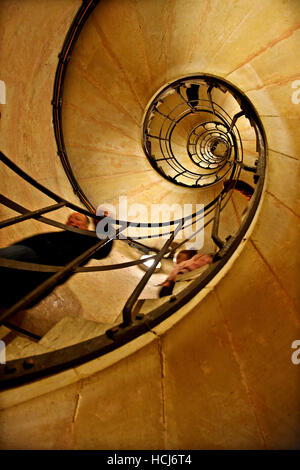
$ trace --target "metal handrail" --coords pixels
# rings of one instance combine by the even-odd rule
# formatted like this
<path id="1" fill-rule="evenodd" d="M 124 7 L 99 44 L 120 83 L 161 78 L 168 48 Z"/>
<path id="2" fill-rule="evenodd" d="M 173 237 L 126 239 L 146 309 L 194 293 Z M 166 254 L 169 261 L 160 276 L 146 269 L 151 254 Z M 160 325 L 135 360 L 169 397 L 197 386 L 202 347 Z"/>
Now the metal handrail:
<path id="1" fill-rule="evenodd" d="M 63 198 L 35 180 L 0 151 L 0 160 L 15 173 L 22 177 L 27 182 L 46 195 L 69 208 L 95 219 L 102 220 L 105 216 L 98 216 Z M 131 226 L 138 228 L 160 228 L 166 226 L 172 226 L 182 222 L 180 218 L 164 222 L 147 222 L 129 221 L 113 218 L 108 216 L 104 218 L 109 223 L 119 225 L 125 229 Z M 53 220 L 45 218 L 41 216 L 35 216 L 36 219 L 50 225 L 70 231 L 87 235 L 97 237 L 97 234 L 88 230 L 77 229 Z M 8 207 L 25 215 L 29 214 L 30 210 L 22 206 L 8 198 L 2 195 L 1 203 Z M 188 215 L 185 219 L 186 221 L 194 219 L 201 214 L 201 210 Z M 152 235 L 153 237 L 164 235 L 171 232 L 171 231 L 160 234 Z M 210 208 L 214 202 L 214 200 L 205 207 Z M 44 212 L 48 212 L 47 208 L 43 208 Z M 130 242 L 135 239 L 129 238 Z"/>
<path id="2" fill-rule="evenodd" d="M 215 243 L 219 248 L 223 248 L 224 244 L 224 241 L 222 241 L 218 234 L 219 225 L 220 219 L 220 214 L 222 197 L 220 194 L 218 201 L 218 203 L 216 209 L 215 214 L 212 231 L 212 238 Z"/>
<path id="3" fill-rule="evenodd" d="M 242 223 L 236 236 L 231 238 L 227 251 L 221 258 L 216 261 L 197 279 L 177 295 L 172 297 L 172 302 L 168 301 L 145 316 L 136 318 L 129 327 L 119 328 L 113 335 L 109 334 L 100 335 L 92 339 L 59 350 L 46 353 L 37 356 L 9 361 L 6 365 L 0 366 L 0 383 L 2 388 L 7 388 L 28 382 L 32 380 L 65 370 L 71 367 L 74 367 L 101 356 L 119 347 L 146 332 L 171 315 L 197 294 L 221 269 L 232 255 L 244 236 L 255 214 L 260 198 L 263 189 L 265 162 L 264 162 L 257 186 L 254 194 L 252 197 L 252 202 L 247 216 Z M 265 154 L 263 154 L 263 159 L 265 159 Z"/>
<path id="4" fill-rule="evenodd" d="M 113 350 L 144 333 L 171 315 L 197 294 L 220 270 L 232 255 L 243 238 L 255 214 L 263 188 L 266 162 L 265 143 L 265 135 L 258 115 L 253 111 L 255 118 L 252 124 L 256 133 L 259 155 L 257 166 L 246 168 L 241 161 L 237 167 L 239 172 L 243 169 L 254 173 L 256 187 L 250 203 L 248 211 L 235 235 L 227 240 L 214 258 L 214 262 L 199 278 L 192 281 L 190 285 L 145 316 L 133 318 L 132 309 L 139 294 L 143 289 L 159 261 L 167 253 L 173 253 L 169 248 L 176 229 L 160 251 L 150 258 L 155 260 L 151 268 L 146 273 L 126 303 L 123 310 L 123 325 L 111 334 L 111 330 L 105 334 L 69 347 L 32 357 L 13 360 L 4 365 L 0 366 L 0 382 L 2 387 L 13 386 L 76 366 Z M 55 134 L 58 145 L 58 153 L 75 193 L 88 209 L 87 211 L 67 201 L 41 185 L 11 162 L 7 165 L 28 182 L 42 191 L 47 190 L 49 195 L 60 204 L 95 218 L 95 211 L 76 181 L 69 164 L 64 145 L 61 124 L 62 87 L 67 64 L 69 60 L 71 51 L 79 32 L 92 10 L 97 4 L 99 0 L 84 1 L 77 14 L 68 33 L 59 58 L 59 63 L 55 79 L 53 99 L 53 118 Z M 105 270 L 117 265 L 84 268 L 78 266 L 100 247 L 109 242 L 108 240 L 100 242 L 71 262 L 64 269 L 55 268 L 54 274 L 48 281 L 45 289 L 51 289 L 58 279 L 62 279 L 75 272 Z M 22 214 L 24 218 L 34 218 L 42 222 L 79 233 L 88 233 L 41 216 L 42 211 L 48 212 L 49 207 L 31 211 L 11 201 L 11 207 Z M 208 213 L 212 212 L 218 202 L 217 210 L 209 222 L 213 222 L 216 233 L 222 210 L 231 198 L 222 192 L 206 208 Z M 208 99 L 211 109 L 215 113 L 211 92 L 213 87 L 221 87 L 217 77 L 210 76 Z M 119 264 L 127 267 L 144 262 L 144 259 L 132 262 Z M 163 227 L 163 223 L 156 224 L 139 224 L 140 227 Z M 30 299 L 37 298 L 43 289 L 37 288 Z M 235 92 L 235 88 L 226 82 L 226 88 Z M 199 214 L 195 213 L 190 216 L 190 224 Z M 171 221 L 164 224 L 175 226 L 177 221 Z M 0 151 L 0 159 L 7 158 Z M 113 221 L 121 224 L 127 221 Z"/>
<path id="5" fill-rule="evenodd" d="M 167 302 L 160 307 L 151 312 L 144 318 L 132 319 L 131 323 L 127 318 L 123 328 L 119 328 L 113 335 L 101 335 L 96 338 L 59 350 L 26 359 L 9 361 L 6 366 L 0 367 L 0 381 L 4 387 L 15 385 L 21 383 L 80 364 L 95 357 L 98 357 L 107 352 L 114 349 L 147 331 L 161 321 L 169 316 L 191 298 L 208 283 L 227 261 L 234 251 L 243 237 L 255 213 L 263 187 L 265 166 L 264 137 L 259 129 L 257 129 L 260 149 L 260 163 L 257 167 L 257 174 L 258 180 L 254 194 L 252 197 L 248 215 L 243 222 L 236 236 L 231 238 L 226 248 L 226 252 L 203 274 L 197 279 L 187 288 L 172 298 L 172 302 Z M 156 258 L 163 256 L 160 252 Z M 169 239 L 166 243 L 169 245 Z M 128 327 L 126 323 L 130 324 Z"/>
<path id="6" fill-rule="evenodd" d="M 65 202 L 61 202 L 44 208 L 33 211 L 29 211 L 26 213 L 20 216 L 13 217 L 0 222 L 0 229 L 8 226 L 13 225 L 31 218 L 34 218 L 39 215 L 53 211 L 65 206 L 66 204 Z M 9 199 L 0 194 L 0 202 L 3 204 Z"/>
<path id="7" fill-rule="evenodd" d="M 39 264 L 35 263 L 31 263 L 22 261 L 9 259 L 0 257 L 0 266 L 3 267 L 28 271 L 41 272 L 56 272 L 61 271 L 61 266 Z M 113 270 L 122 269 L 143 264 L 145 263 L 145 259 L 140 259 L 138 260 L 115 264 L 99 266 L 91 266 L 87 267 L 83 266 L 81 267 L 77 267 L 73 269 L 74 273 L 85 272 L 96 272 Z M 154 259 L 156 255 L 147 256 L 147 260 Z"/>
<path id="8" fill-rule="evenodd" d="M 105 241 L 98 242 L 94 247 L 86 251 L 82 255 L 71 262 L 65 267 L 50 266 L 42 264 L 28 263 L 15 260 L 7 260 L 0 257 L 0 266 L 33 271 L 55 273 L 22 299 L 12 306 L 4 313 L 0 317 L 0 322 L 12 315 L 22 308 L 24 308 L 39 299 L 57 285 L 61 280 L 66 278 L 70 273 L 79 272 L 106 271 L 104 270 L 120 269 L 143 263 L 140 260 L 122 264 L 98 267 L 78 268 L 79 264 L 88 259 L 91 255 L 112 238 L 110 238 Z M 66 200 L 39 183 L 14 163 L 0 151 L 0 159 L 4 164 L 25 181 L 49 197 L 59 202 L 58 203 L 37 210 L 31 211 L 10 199 L 5 196 L 1 195 L 0 201 L 4 205 L 24 215 L 7 219 L 2 222 L 2 227 L 33 218 L 41 222 L 69 231 L 93 237 L 97 237 L 97 233 L 87 230 L 83 230 L 46 218 L 41 215 L 63 207 L 68 207 L 75 209 L 79 212 L 93 216 L 87 211 Z M 121 232 L 132 225 L 136 226 L 147 227 L 164 225 L 164 223 L 150 223 L 142 224 L 134 222 L 123 221 L 119 221 L 121 226 L 114 235 L 116 236 Z M 192 226 L 196 221 L 200 211 L 185 217 L 185 225 L 188 221 Z M 179 228 L 183 228 L 182 219 L 178 219 L 172 223 L 179 222 L 178 227 L 175 231 L 177 235 Z M 162 236 L 171 232 L 166 232 L 149 236 Z M 108 224 L 110 221 L 117 222 L 114 219 L 108 218 Z M 161 258 L 165 253 L 161 256 L 161 249 L 157 256 Z M 147 247 L 149 251 L 152 249 Z M 171 222 L 167 225 L 172 225 Z"/>
<path id="9" fill-rule="evenodd" d="M 170 245 L 174 239 L 176 235 L 182 228 L 180 224 L 179 224 L 174 231 L 169 239 L 165 243 L 161 250 L 155 257 L 153 262 L 151 266 L 147 271 L 134 290 L 127 301 L 123 309 L 123 325 L 126 326 L 130 325 L 133 321 L 132 314 L 132 310 L 139 296 L 145 287 L 156 268 L 158 264 L 161 260 L 168 250 Z"/>

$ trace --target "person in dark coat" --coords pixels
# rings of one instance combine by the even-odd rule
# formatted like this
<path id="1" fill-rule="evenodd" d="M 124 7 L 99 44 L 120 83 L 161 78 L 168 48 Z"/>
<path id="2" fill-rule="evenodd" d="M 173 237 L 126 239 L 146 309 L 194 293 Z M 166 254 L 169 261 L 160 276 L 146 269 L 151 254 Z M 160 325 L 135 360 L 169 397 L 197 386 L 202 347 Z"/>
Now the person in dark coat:
<path id="1" fill-rule="evenodd" d="M 26 238 L 10 246 L 0 249 L 0 257 L 32 263 L 50 265 L 64 266 L 79 256 L 84 252 L 100 241 L 98 237 L 94 237 L 65 230 L 61 231 L 43 233 Z M 0 266 L 0 276 L 1 294 L 0 305 L 6 308 L 11 306 L 55 273 L 20 270 Z M 89 219 L 83 214 L 74 211 L 68 218 L 66 225 L 84 230 L 88 230 Z M 82 264 L 86 263 L 92 258 L 99 260 L 108 256 L 112 248 L 113 242 L 111 239 L 107 244 L 100 248 L 89 258 Z"/>

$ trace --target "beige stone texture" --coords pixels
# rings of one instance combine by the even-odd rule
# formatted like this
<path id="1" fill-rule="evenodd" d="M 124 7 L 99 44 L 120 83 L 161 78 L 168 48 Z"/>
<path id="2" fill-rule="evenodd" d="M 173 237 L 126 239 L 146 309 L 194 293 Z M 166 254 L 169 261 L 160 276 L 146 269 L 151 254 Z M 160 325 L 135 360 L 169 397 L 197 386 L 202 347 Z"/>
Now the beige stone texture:
<path id="1" fill-rule="evenodd" d="M 299 313 L 291 304 L 281 283 L 272 272 L 264 259 L 250 242 L 238 258 L 236 267 L 239 271 L 240 275 L 233 280 L 233 272 L 229 272 L 222 282 L 217 285 L 216 292 L 233 353 L 240 369 L 240 380 L 244 387 L 244 395 L 249 399 L 249 407 L 252 411 L 257 424 L 257 434 L 262 448 L 274 449 L 299 448 L 299 394 L 300 390 L 299 375 L 297 368 L 291 361 L 291 346 L 293 339 L 299 336 L 300 332 Z M 232 299 L 234 295 L 236 308 L 232 309 Z M 249 262 L 253 268 L 249 273 Z M 269 304 L 272 297 L 272 308 Z"/>
<path id="2" fill-rule="evenodd" d="M 75 422 L 75 448 L 96 449 L 141 449 L 164 448 L 164 430 L 163 399 L 164 401 L 161 379 L 161 365 L 159 339 L 157 339 L 147 346 L 128 358 L 121 360 L 113 366 L 82 381 L 79 391 L 80 400 L 79 407 Z"/>
<path id="3" fill-rule="evenodd" d="M 300 151 L 300 139 L 298 131 L 297 133 L 298 125 L 298 120 L 293 118 L 271 117 L 262 117 L 263 124 L 267 135 L 269 149 L 275 151 L 279 152 L 283 151 L 287 155 L 299 159 Z"/>
<path id="4" fill-rule="evenodd" d="M 299 312 L 300 293 L 299 288 L 300 261 L 299 252 L 296 248 L 299 239 L 298 235 L 299 231 L 299 217 L 292 211 L 271 195 L 267 194 L 265 199 L 265 203 L 262 209 L 261 219 L 257 223 L 252 238 L 254 244 L 262 255 L 269 269 L 273 271 L 290 299 L 292 300 Z M 273 227 L 272 236 L 267 238 L 266 233 L 266 224 L 262 223 L 263 220 L 268 221 L 268 226 Z"/>
<path id="5" fill-rule="evenodd" d="M 65 450 L 74 448 L 74 411 L 76 407 L 77 394 L 76 396 L 77 383 L 51 392 L 47 394 L 42 394 L 21 404 L 7 408 L 5 412 L 0 413 L 0 426 L 1 430 L 0 445 L 0 449 L 15 450 L 32 450 L 30 449 L 43 450 L 47 449 L 56 450 Z"/>
<path id="6" fill-rule="evenodd" d="M 170 329 L 164 336 L 162 340 L 163 351 L 165 360 L 165 376 L 166 418 L 168 442 L 166 447 L 171 448 L 208 449 L 261 448 L 260 438 L 257 432 L 257 426 L 255 416 L 249 402 L 240 373 L 239 367 L 234 352 L 231 347 L 230 340 L 223 317 L 214 294 L 208 297 L 175 327 Z M 193 328 L 189 325 L 192 318 Z M 185 341 L 188 336 L 190 341 Z"/>
<path id="7" fill-rule="evenodd" d="M 226 74 L 232 73 L 243 65 L 253 60 L 260 60 L 261 68 L 257 73 L 260 78 L 261 69 L 269 76 L 276 73 L 279 65 L 278 61 L 276 61 L 276 68 L 270 71 L 269 66 L 273 65 L 266 62 L 272 57 L 272 49 L 277 46 L 285 48 L 285 52 L 280 59 L 280 66 L 283 60 L 284 64 L 288 63 L 287 47 L 282 42 L 290 40 L 293 42 L 292 51 L 289 47 L 289 52 L 295 53 L 295 45 L 293 41 L 293 34 L 299 27 L 300 14 L 297 3 L 293 0 L 286 2 L 282 0 L 276 1 L 276 8 L 273 0 L 266 0 L 255 2 L 243 2 L 248 11 L 241 20 L 237 27 L 232 29 L 226 40 L 216 54 L 212 58 L 210 64 L 222 64 L 223 73 Z M 260 57 L 265 53 L 264 60 Z M 293 55 L 293 62 L 295 62 L 295 55 Z M 289 63 L 291 68 L 294 64 Z M 284 60 L 286 56 L 286 63 Z"/>
<path id="8" fill-rule="evenodd" d="M 263 116 L 282 116 L 287 118 L 291 116 L 296 119 L 299 118 L 300 111 L 299 106 L 292 101 L 298 99 L 299 95 L 293 98 L 293 94 L 299 90 L 299 85 L 296 89 L 291 86 L 295 81 L 300 80 L 300 71 L 297 80 L 292 80 L 292 82 L 288 76 L 286 83 L 280 83 L 267 86 L 266 89 L 250 90 L 247 94 L 254 105 L 258 104 L 261 110 L 260 114 Z"/>

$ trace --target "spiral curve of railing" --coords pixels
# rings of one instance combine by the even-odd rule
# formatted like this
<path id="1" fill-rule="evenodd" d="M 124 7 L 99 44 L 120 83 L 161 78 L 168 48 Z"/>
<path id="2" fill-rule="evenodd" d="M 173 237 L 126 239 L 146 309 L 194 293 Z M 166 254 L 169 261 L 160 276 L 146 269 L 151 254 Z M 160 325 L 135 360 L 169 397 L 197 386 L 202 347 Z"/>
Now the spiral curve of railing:
<path id="1" fill-rule="evenodd" d="M 108 218 L 109 222 L 118 227 L 117 234 L 124 232 L 132 225 L 137 229 L 151 229 L 151 238 L 169 235 L 161 250 L 150 248 L 137 240 L 150 237 L 138 234 L 134 240 L 125 236 L 125 242 L 140 249 L 145 253 L 154 252 L 152 265 L 145 273 L 125 304 L 122 313 L 122 321 L 119 325 L 109 329 L 102 335 L 65 348 L 36 356 L 13 360 L 0 367 L 0 383 L 3 388 L 17 385 L 73 367 L 100 356 L 119 347 L 151 329 L 177 311 L 205 287 L 228 261 L 245 236 L 257 209 L 263 189 L 266 164 L 266 137 L 258 114 L 246 95 L 233 85 L 220 77 L 200 73 L 180 78 L 160 89 L 150 102 L 145 113 L 142 131 L 142 143 L 145 157 L 162 177 L 175 184 L 192 188 L 205 189 L 226 181 L 232 181 L 229 192 L 219 186 L 219 193 L 209 201 L 201 212 L 193 212 L 183 219 L 175 219 L 165 222 L 146 222 L 121 220 Z M 54 130 L 60 159 L 75 193 L 87 209 L 71 203 L 39 183 L 26 173 L 0 151 L 0 159 L 7 167 L 34 187 L 54 200 L 56 204 L 32 211 L 2 195 L 0 202 L 22 215 L 0 222 L 1 229 L 30 218 L 62 229 L 97 237 L 96 233 L 70 227 L 43 216 L 54 210 L 67 207 L 94 218 L 96 211 L 78 184 L 72 170 L 64 143 L 62 128 L 63 84 L 72 50 L 82 28 L 99 1 L 90 0 L 82 3 L 68 32 L 60 54 L 55 78 L 52 104 Z M 183 227 L 190 225 L 194 226 L 198 220 L 206 218 L 202 230 L 211 225 L 211 235 L 216 247 L 213 262 L 207 270 L 180 292 L 146 315 L 136 315 L 133 310 L 137 300 L 161 260 L 173 254 L 172 242 Z M 120 269 L 141 264 L 142 260 L 106 266 L 80 267 L 84 260 L 111 239 L 97 241 L 93 248 L 85 252 L 66 266 L 51 266 L 0 259 L 0 266 L 51 273 L 48 279 L 16 304 L 0 315 L 0 323 L 7 324 L 10 316 L 48 293 L 50 289 L 76 272 L 87 272 Z M 253 176 L 253 194 L 248 204 L 247 210 L 236 233 L 223 239 L 219 235 L 219 227 L 222 213 L 233 193 L 235 186 L 247 174 Z M 243 142 L 238 126 L 241 117 L 255 133 L 257 158 L 253 166 L 244 161 Z M 215 91 L 232 96 L 235 111 L 232 116 L 214 100 Z M 29 336 L 31 332 L 21 331 Z"/>

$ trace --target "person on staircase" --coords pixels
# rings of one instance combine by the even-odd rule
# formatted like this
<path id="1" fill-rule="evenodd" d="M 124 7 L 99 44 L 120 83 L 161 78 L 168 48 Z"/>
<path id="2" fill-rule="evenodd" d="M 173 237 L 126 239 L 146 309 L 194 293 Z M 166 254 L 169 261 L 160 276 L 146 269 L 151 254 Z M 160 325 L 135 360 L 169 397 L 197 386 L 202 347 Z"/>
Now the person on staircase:
<path id="1" fill-rule="evenodd" d="M 73 232 L 66 230 L 61 231 L 44 233 L 31 236 L 9 246 L 0 249 L 0 257 L 8 259 L 28 262 L 38 264 L 64 266 L 79 256 L 98 242 L 100 238 Z M 11 306 L 48 278 L 53 275 L 53 272 L 43 272 L 22 270 L 0 266 L 0 282 L 2 293 L 0 303 L 1 307 L 9 308 Z M 89 230 L 89 220 L 87 216 L 78 212 L 72 212 L 66 221 L 66 225 L 84 230 Z M 88 259 L 83 263 L 85 264 L 92 258 L 99 260 L 108 256 L 113 246 L 113 240 L 101 247 Z"/>
<path id="2" fill-rule="evenodd" d="M 164 282 L 161 284 L 162 288 L 159 293 L 159 297 L 163 297 L 171 294 L 173 290 L 176 281 L 177 275 L 192 271 L 212 262 L 214 257 L 210 254 L 206 254 L 198 253 L 197 250 L 181 250 L 176 254 L 175 261 L 176 265 Z"/>

